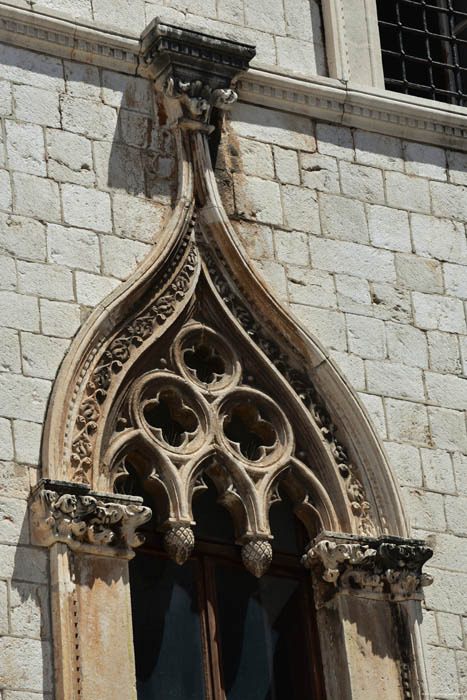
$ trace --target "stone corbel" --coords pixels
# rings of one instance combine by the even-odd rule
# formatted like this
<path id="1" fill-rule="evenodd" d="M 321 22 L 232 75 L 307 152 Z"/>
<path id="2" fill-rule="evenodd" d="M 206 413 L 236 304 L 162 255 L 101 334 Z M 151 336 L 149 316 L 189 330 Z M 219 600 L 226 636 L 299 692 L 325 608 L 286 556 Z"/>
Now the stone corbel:
<path id="1" fill-rule="evenodd" d="M 143 505 L 140 497 L 112 494 L 102 494 L 92 491 L 88 485 L 47 479 L 41 479 L 32 492 L 30 498 L 30 517 L 33 542 L 38 545 L 49 547 L 56 543 L 64 543 L 73 551 L 104 556 L 131 559 L 134 555 L 133 548 L 140 546 L 145 538 L 135 531 L 138 527 L 149 520 L 151 516 L 151 510 Z"/>
<path id="2" fill-rule="evenodd" d="M 375 538 L 352 535 L 322 532 L 310 545 L 302 560 L 305 567 L 312 570 L 315 586 L 318 592 L 317 606 L 321 606 L 333 599 L 336 594 L 354 595 L 366 598 L 398 602 L 423 598 L 422 587 L 432 584 L 432 577 L 422 572 L 423 564 L 434 555 L 432 549 L 426 545 L 424 541 L 384 535 Z"/>
<path id="3" fill-rule="evenodd" d="M 149 71 L 155 79 L 156 89 L 164 94 L 167 98 L 178 100 L 184 113 L 180 123 L 186 128 L 196 130 L 205 130 L 208 134 L 214 129 L 209 124 L 212 108 L 229 109 L 237 99 L 237 93 L 232 89 L 233 81 L 243 72 L 248 69 L 249 62 L 254 57 L 256 52 L 253 46 L 211 36 L 187 29 L 165 24 L 156 19 L 147 28 L 142 36 L 142 53 Z"/>

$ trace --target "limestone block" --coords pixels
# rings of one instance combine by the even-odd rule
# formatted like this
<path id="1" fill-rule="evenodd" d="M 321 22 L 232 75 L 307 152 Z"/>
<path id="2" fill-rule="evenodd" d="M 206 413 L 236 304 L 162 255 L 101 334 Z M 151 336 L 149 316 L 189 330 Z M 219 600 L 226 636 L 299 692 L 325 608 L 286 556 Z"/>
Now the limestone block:
<path id="1" fill-rule="evenodd" d="M 348 353 L 337 351 L 332 351 L 331 355 L 344 375 L 356 391 L 361 391 L 365 390 L 365 384 L 364 363 L 362 359 L 354 355 Z"/>
<path id="2" fill-rule="evenodd" d="M 340 193 L 340 184 L 338 167 L 336 159 L 319 153 L 301 153 L 300 156 L 302 172 L 303 184 L 309 188 L 324 192 L 333 193 Z"/>
<path id="3" fill-rule="evenodd" d="M 39 329 L 39 311 L 37 299 L 31 296 L 27 296 L 8 291 L 0 291 L 0 325 L 18 329 L 35 331 Z"/>
<path id="4" fill-rule="evenodd" d="M 273 261 L 268 261 L 258 260 L 255 264 L 263 278 L 272 288 L 274 293 L 277 294 L 280 299 L 287 300 L 287 280 L 284 267 L 281 265 Z"/>
<path id="5" fill-rule="evenodd" d="M 448 372 L 456 374 L 462 373 L 462 364 L 458 337 L 453 334 L 436 331 L 427 331 L 427 337 L 431 369 L 443 372 Z"/>
<path id="6" fill-rule="evenodd" d="M 235 190 L 236 204 L 240 214 L 250 218 L 256 219 L 259 222 L 279 225 L 283 225 L 283 218 L 280 195 L 280 189 L 279 184 L 269 181 L 254 177 L 237 176 L 235 179 Z"/>
<path id="7" fill-rule="evenodd" d="M 446 513 L 448 528 L 458 534 L 465 536 L 467 533 L 467 524 L 465 515 L 467 511 L 467 498 L 459 496 L 448 496 L 446 499 Z M 467 557 L 466 559 L 466 571 L 467 569 Z"/>
<path id="8" fill-rule="evenodd" d="M 446 153 L 444 149 L 419 143 L 411 142 L 406 142 L 404 147 L 406 161 L 405 166 L 407 174 L 412 175 L 416 175 L 436 180 L 446 180 Z"/>
<path id="9" fill-rule="evenodd" d="M 456 451 L 453 455 L 453 463 L 456 482 L 457 489 L 459 493 L 463 495 L 467 495 L 467 455 L 464 455 Z"/>
<path id="10" fill-rule="evenodd" d="M 452 493 L 456 491 L 451 455 L 447 452 L 442 450 L 421 448 L 421 453 L 425 487 L 431 490 L 441 492 Z"/>
<path id="11" fill-rule="evenodd" d="M 433 569 L 434 579 L 433 585 L 427 588 L 425 592 L 426 606 L 432 609 L 460 614 L 467 615 L 467 598 L 465 594 L 467 583 L 467 574 L 459 573 L 451 571 L 445 571 L 438 569 Z"/>
<path id="12" fill-rule="evenodd" d="M 466 333 L 466 328 L 463 305 L 461 300 L 443 297 L 437 295 L 414 292 L 412 296 L 414 308 L 416 325 L 423 329 L 430 329 L 453 332 Z"/>
<path id="13" fill-rule="evenodd" d="M 380 320 L 358 315 L 347 314 L 346 318 L 347 322 L 347 327 L 349 350 L 354 353 L 364 358 L 383 359 L 386 357 L 386 347 L 384 323 Z"/>
<path id="14" fill-rule="evenodd" d="M 0 116 L 10 116 L 12 112 L 12 94 L 11 83 L 5 80 L 0 80 Z"/>
<path id="15" fill-rule="evenodd" d="M 365 393 L 359 393 L 360 398 L 364 404 L 378 432 L 379 436 L 383 439 L 387 437 L 387 432 L 386 425 L 383 402 L 380 397 Z"/>
<path id="16" fill-rule="evenodd" d="M 4 635 L 8 634 L 9 630 L 8 607 L 8 600 L 7 581 L 0 581 L 0 634 Z"/>
<path id="17" fill-rule="evenodd" d="M 19 335 L 16 330 L 9 328 L 2 328 L 1 334 L 2 338 L 2 342 L 0 346 L 0 372 L 21 373 L 21 359 L 20 350 Z"/>
<path id="18" fill-rule="evenodd" d="M 232 223 L 246 251 L 251 258 L 261 260 L 274 258 L 274 247 L 272 229 L 268 226 L 250 223 L 239 222 L 233 221 Z"/>
<path id="19" fill-rule="evenodd" d="M 64 70 L 66 85 L 66 93 L 74 97 L 90 98 L 95 100 L 99 100 L 101 96 L 101 90 L 99 72 L 98 68 L 90 65 L 73 61 L 64 60 Z"/>
<path id="20" fill-rule="evenodd" d="M 354 134 L 356 161 L 361 164 L 371 166 L 385 170 L 403 171 L 403 165 L 402 144 L 401 140 L 393 137 L 366 131 L 356 130 Z"/>
<path id="21" fill-rule="evenodd" d="M 322 154 L 336 157 L 337 159 L 354 160 L 354 147 L 351 129 L 347 128 L 318 122 L 316 126 L 317 150 Z"/>
<path id="22" fill-rule="evenodd" d="M 120 107 L 136 111 L 149 115 L 152 113 L 152 85 L 151 81 L 141 78 L 107 70 L 102 70 L 102 91 L 103 101 L 107 104 L 114 107 L 120 108 Z"/>
<path id="23" fill-rule="evenodd" d="M 336 350 L 347 351 L 347 346 L 344 317 L 341 313 L 299 304 L 291 304 L 291 309 L 308 330 L 311 333 L 327 348 Z"/>
<path id="24" fill-rule="evenodd" d="M 10 594 L 10 609 L 11 631 L 13 635 L 25 638 L 29 637 L 43 639 L 50 637 L 50 627 L 48 597 L 48 593 L 47 588 L 43 585 L 19 582 L 17 582 L 11 585 Z"/>
<path id="25" fill-rule="evenodd" d="M 384 192 L 383 179 L 381 171 L 375 168 L 349 163 L 344 161 L 339 164 L 341 176 L 342 191 L 351 197 L 364 201 L 372 203 L 384 203 Z"/>
<path id="26" fill-rule="evenodd" d="M 4 578 L 41 583 L 48 583 L 48 551 L 44 548 L 25 546 L 0 545 L 0 569 Z"/>
<path id="27" fill-rule="evenodd" d="M 438 182 L 431 182 L 430 187 L 432 199 L 433 213 L 439 216 L 458 220 L 464 222 L 467 220 L 467 187 L 459 185 L 455 185 Z"/>
<path id="28" fill-rule="evenodd" d="M 250 139 L 239 139 L 240 152 L 241 156 L 242 168 L 246 175 L 258 176 L 264 178 L 274 178 L 274 165 L 271 148 L 268 144 L 254 141 Z"/>
<path id="29" fill-rule="evenodd" d="M 158 235 L 162 229 L 165 219 L 169 212 L 165 207 L 158 203 L 153 201 L 124 194 L 113 194 L 113 213 L 115 232 L 127 238 L 135 239 L 147 243 L 157 240 Z"/>
<path id="30" fill-rule="evenodd" d="M 40 299 L 40 306 L 41 327 L 43 334 L 57 337 L 70 338 L 74 335 L 80 325 L 80 309 L 78 305 L 69 303 L 58 302 L 45 299 Z"/>
<path id="31" fill-rule="evenodd" d="M 455 265 L 457 264 L 444 263 L 443 268 L 446 294 L 463 299 L 467 299 L 467 266 Z"/>
<path id="32" fill-rule="evenodd" d="M 5 44 L 0 45 L 0 61 L 1 67 L 0 72 L 3 78 L 18 83 L 22 83 L 36 87 L 62 92 L 66 89 L 63 77 L 62 61 L 54 57 Z"/>
<path id="33" fill-rule="evenodd" d="M 333 238 L 361 243 L 369 243 L 368 227 L 363 203 L 357 200 L 333 195 L 329 194 L 321 193 L 319 197 L 322 231 L 323 235 Z"/>
<path id="34" fill-rule="evenodd" d="M 423 482 L 423 476 L 420 456 L 418 448 L 412 445 L 401 444 L 394 442 L 385 442 L 385 448 L 389 456 L 391 464 L 395 471 L 399 483 L 404 486 L 422 486 Z"/>
<path id="35" fill-rule="evenodd" d="M 263 5 L 255 0 L 244 0 L 245 14 L 246 24 L 251 27 L 267 32 L 271 32 L 271 26 L 276 34 L 286 35 L 284 12 L 282 0 L 271 0 L 268 4 L 266 13 Z"/>
<path id="36" fill-rule="evenodd" d="M 69 301 L 74 299 L 73 283 L 71 270 L 61 266 L 55 265 L 22 261 L 18 261 L 18 291 L 58 300 Z"/>
<path id="37" fill-rule="evenodd" d="M 132 31 L 139 34 L 145 28 L 144 0 L 115 0 L 110 4 L 105 0 L 93 0 L 92 4 L 94 20 L 99 23 L 114 25 L 120 28 L 126 29 L 130 27 Z"/>
<path id="38" fill-rule="evenodd" d="M 7 256 L 0 255 L 0 289 L 9 290 L 15 290 L 17 285 L 17 281 L 16 266 L 15 260 Z"/>
<path id="39" fill-rule="evenodd" d="M 435 697 L 459 698 L 459 691 L 455 653 L 453 650 L 429 645 L 427 649 L 427 654 L 431 689 Z"/>
<path id="40" fill-rule="evenodd" d="M 10 421 L 4 418 L 0 418 L 0 459 L 5 460 L 10 460 L 14 459 L 14 453 L 12 436 L 11 423 Z"/>
<path id="41" fill-rule="evenodd" d="M 400 285 L 417 291 L 426 292 L 443 293 L 443 283 L 440 263 L 436 261 L 412 255 L 397 254 L 395 259 L 398 281 Z"/>
<path id="42" fill-rule="evenodd" d="M 425 368 L 428 366 L 428 357 L 426 336 L 424 332 L 412 326 L 389 322 L 386 325 L 386 334 L 389 359 L 406 364 L 411 366 Z"/>
<path id="43" fill-rule="evenodd" d="M 59 95 L 56 90 L 22 85 L 14 85 L 13 92 L 16 118 L 23 121 L 32 122 L 43 126 L 61 128 L 61 115 L 59 105 Z"/>
<path id="44" fill-rule="evenodd" d="M 45 226 L 40 222 L 30 218 L 19 216 L 14 216 L 0 213 L 0 251 L 5 252 L 12 256 L 16 256 L 20 258 L 38 261 L 45 261 L 46 253 Z"/>
<path id="45" fill-rule="evenodd" d="M 467 158 L 465 153 L 456 151 L 448 151 L 446 153 L 447 155 L 449 179 L 452 184 L 467 185 Z"/>
<path id="46" fill-rule="evenodd" d="M 441 406 L 462 410 L 466 408 L 467 404 L 467 378 L 456 377 L 438 373 L 426 372 L 425 377 L 428 399 L 432 402 Z"/>
<path id="47" fill-rule="evenodd" d="M 61 103 L 62 125 L 65 130 L 80 134 L 91 138 L 112 141 L 114 138 L 117 125 L 117 113 L 114 108 L 96 101 L 65 95 L 61 97 Z"/>
<path id="48" fill-rule="evenodd" d="M 23 332 L 21 335 L 23 367 L 25 376 L 40 377 L 46 379 L 54 379 L 56 375 L 58 368 L 61 363 L 68 348 L 69 344 L 68 340 L 41 335 Z"/>
<path id="49" fill-rule="evenodd" d="M 127 278 L 136 268 L 138 264 L 142 261 L 151 249 L 149 245 L 136 241 L 109 236 L 101 236 L 101 242 L 103 269 L 104 274 L 123 279 Z"/>
<path id="50" fill-rule="evenodd" d="M 22 688 L 38 692 L 51 690 L 52 678 L 52 669 L 51 648 L 49 643 L 33 639 L 23 639 L 16 637 L 5 637 L 0 638 L 0 682 L 4 688 Z"/>
<path id="51" fill-rule="evenodd" d="M 281 147 L 273 146 L 275 168 L 277 177 L 282 183 L 300 185 L 300 173 L 297 152 L 293 150 L 280 148 Z"/>
<path id="52" fill-rule="evenodd" d="M 412 232 L 415 252 L 419 255 L 461 264 L 467 264 L 467 240 L 463 223 L 435 217 L 416 214 L 411 214 L 411 221 Z"/>
<path id="53" fill-rule="evenodd" d="M 277 58 L 278 65 L 289 71 L 302 73 L 309 75 L 324 75 L 326 72 L 326 66 L 324 52 L 322 44 L 289 37 L 276 36 Z"/>
<path id="54" fill-rule="evenodd" d="M 385 282 L 394 282 L 396 278 L 393 253 L 388 251 L 376 249 L 363 245 L 351 242 L 328 240 L 324 240 L 317 237 L 310 237 L 310 245 L 313 267 L 339 273 L 348 274 L 367 279 Z"/>
<path id="55" fill-rule="evenodd" d="M 336 295 L 334 281 L 332 275 L 323 271 L 300 267 L 289 266 L 287 270 L 288 285 L 290 301 L 295 303 L 321 307 L 336 308 Z"/>
<path id="56" fill-rule="evenodd" d="M 0 496 L 0 522 L 2 523 L 0 533 L 0 541 L 4 544 L 16 544 L 21 543 L 26 545 L 29 541 L 29 523 L 27 513 L 27 504 L 24 499 L 10 498 L 4 496 Z"/>
<path id="57" fill-rule="evenodd" d="M 408 176 L 401 173 L 387 171 L 385 175 L 387 202 L 389 206 L 409 211 L 425 213 L 430 213 L 431 205 L 429 187 L 428 181 L 421 178 Z"/>
<path id="58" fill-rule="evenodd" d="M 233 129 L 238 136 L 250 138 L 280 146 L 312 152 L 316 150 L 316 144 L 312 132 L 312 123 L 309 118 L 289 113 L 269 109 L 243 103 L 237 103 L 232 110 L 231 115 Z"/>
<path id="59" fill-rule="evenodd" d="M 305 266 L 309 265 L 309 259 L 308 238 L 306 233 L 297 231 L 286 231 L 275 229 L 274 234 L 275 245 L 277 260 L 280 262 Z"/>
<path id="60" fill-rule="evenodd" d="M 99 231 L 110 232 L 112 228 L 110 200 L 108 193 L 89 189 L 71 184 L 63 184 L 62 189 L 63 212 L 64 220 L 69 224 L 80 227 L 93 229 Z"/>
<path id="61" fill-rule="evenodd" d="M 44 141 L 43 130 L 39 125 L 18 123 L 7 119 L 6 124 L 6 141 L 9 165 L 12 169 L 36 175 L 46 175 L 46 167 Z"/>
<path id="62" fill-rule="evenodd" d="M 368 391 L 375 394 L 397 398 L 404 398 L 422 401 L 425 399 L 425 395 L 422 374 L 420 369 L 393 362 L 383 361 L 366 360 L 365 364 L 366 368 L 367 382 Z"/>
<path id="63" fill-rule="evenodd" d="M 467 695 L 467 652 L 458 651 L 456 654 L 457 665 L 459 676 L 459 680 L 460 696 L 462 697 Z"/>
<path id="64" fill-rule="evenodd" d="M 459 337 L 459 341 L 461 352 L 462 367 L 462 371 L 464 375 L 467 375 L 467 339 L 464 335 L 464 337 Z"/>
<path id="65" fill-rule="evenodd" d="M 49 261 L 60 265 L 97 272 L 100 270 L 100 253 L 98 236 L 93 232 L 82 229 L 74 228 L 70 228 L 53 224 L 49 224 L 47 228 L 47 248 Z"/>
<path id="66" fill-rule="evenodd" d="M 406 212 L 384 206 L 376 205 L 368 205 L 367 207 L 369 232 L 371 241 L 374 246 L 391 250 L 405 252 L 411 252 L 411 244 L 408 214 Z"/>
<path id="67" fill-rule="evenodd" d="M 361 278 L 355 277 L 350 275 L 336 274 L 335 279 L 337 294 L 338 307 L 343 311 L 370 316 L 372 315 L 370 289 L 367 281 Z"/>
<path id="68" fill-rule="evenodd" d="M 438 624 L 440 642 L 448 647 L 461 649 L 463 646 L 463 641 L 462 618 L 457 615 L 455 615 L 443 612 L 439 612 L 436 616 Z"/>
<path id="69" fill-rule="evenodd" d="M 114 192 L 121 190 L 125 193 L 139 195 L 146 193 L 145 174 L 142 157 L 141 150 L 131 147 L 108 142 L 99 142 L 94 144 L 94 153 L 97 182 L 100 189 L 108 190 Z M 159 179 L 156 191 L 160 190 L 161 184 Z M 151 196 L 155 199 L 161 199 L 152 192 Z M 164 203 L 170 203 L 170 197 L 166 197 Z M 152 178 L 157 179 L 153 173 Z"/>
<path id="70" fill-rule="evenodd" d="M 439 533 L 431 533 L 427 531 L 423 536 L 434 549 L 434 556 L 430 564 L 438 569 L 455 569 L 463 572 L 467 572 L 467 550 L 463 545 L 463 539 L 453 534 Z M 444 501 L 449 500 L 450 497 L 446 497 Z"/>
<path id="71" fill-rule="evenodd" d="M 320 229 L 320 222 L 318 208 L 317 196 L 315 192 L 303 187 L 298 187 L 291 185 L 285 185 L 281 187 L 282 193 L 282 199 L 286 224 L 292 228 L 309 232 L 319 235 Z"/>
<path id="72" fill-rule="evenodd" d="M 5 170 L 0 170 L 0 209 L 5 210 L 10 210 L 12 206 L 12 193 L 11 188 L 10 177 L 9 173 Z"/>
<path id="73" fill-rule="evenodd" d="M 232 22 L 238 24 L 244 24 L 244 15 L 243 0 L 218 0 L 217 15 L 219 19 L 228 22 Z"/>
<path id="74" fill-rule="evenodd" d="M 67 182 L 85 186 L 92 186 L 95 181 L 92 158 L 91 141 L 83 136 L 69 132 L 52 129 L 47 129 L 46 134 L 48 162 L 48 172 L 50 177 L 61 182 Z"/>
<path id="75" fill-rule="evenodd" d="M 13 428 L 16 456 L 19 462 L 35 465 L 39 463 L 42 432 L 42 426 L 38 423 L 36 423 L 18 419 L 13 422 Z"/>
<path id="76" fill-rule="evenodd" d="M 92 7 L 92 0 L 40 0 L 40 5 L 45 8 L 48 8 L 52 10 L 57 10 L 75 17 L 93 20 Z M 24 699 L 29 700 L 29 697 Z"/>
<path id="77" fill-rule="evenodd" d="M 439 531 L 443 532 L 446 527 L 443 505 L 443 495 L 424 490 L 404 487 L 402 490 L 411 525 L 415 528 L 422 528 L 427 529 L 431 532 Z"/>
<path id="78" fill-rule="evenodd" d="M 284 4 L 287 33 L 288 35 L 308 41 L 322 42 L 322 34 L 321 19 L 318 4 L 315 0 L 284 0 Z"/>
<path id="79" fill-rule="evenodd" d="M 133 146 L 139 148 L 148 148 L 151 144 L 151 139 L 152 121 L 146 116 L 142 114 L 132 112 L 125 109 L 120 109 L 118 119 L 119 133 L 116 133 L 116 138 L 126 145 Z"/>
<path id="80" fill-rule="evenodd" d="M 432 407 L 428 407 L 433 442 L 435 446 L 448 450 L 456 450 L 467 451 L 467 437 L 464 414 L 462 411 L 457 411 L 449 409 Z"/>
<path id="81" fill-rule="evenodd" d="M 13 461 L 2 461 L 0 464 L 0 493 L 11 498 L 18 498 L 26 500 L 29 494 L 31 485 L 30 480 L 30 475 L 28 467 L 23 464 L 19 464 Z"/>
<path id="82" fill-rule="evenodd" d="M 60 221 L 61 217 L 59 191 L 58 185 L 54 182 L 43 178 L 28 174 L 20 173 L 13 173 L 14 195 L 14 210 L 16 214 L 36 217 L 42 220 L 53 222 Z"/>
<path id="83" fill-rule="evenodd" d="M 50 391 L 50 382 L 43 379 L 24 377 L 17 375 L 0 374 L 0 390 L 2 397 L 2 403 L 0 409 L 3 416 L 13 418 L 18 418 L 35 422 L 39 422 L 43 420 L 46 406 Z"/>
<path id="84" fill-rule="evenodd" d="M 417 443 L 423 445 L 429 443 L 430 437 L 430 432 L 426 407 L 422 405 L 404 400 L 386 399 L 385 402 L 389 436 L 391 439 L 396 440 Z"/>
<path id="85" fill-rule="evenodd" d="M 119 280 L 109 277 L 105 277 L 84 272 L 76 271 L 75 276 L 78 302 L 87 306 L 95 306 L 120 284 Z"/>

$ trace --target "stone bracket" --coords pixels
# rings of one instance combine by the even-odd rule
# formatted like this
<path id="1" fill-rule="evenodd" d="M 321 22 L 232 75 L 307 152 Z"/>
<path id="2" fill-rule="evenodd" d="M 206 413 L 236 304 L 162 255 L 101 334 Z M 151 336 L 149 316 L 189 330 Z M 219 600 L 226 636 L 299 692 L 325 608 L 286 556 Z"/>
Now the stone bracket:
<path id="1" fill-rule="evenodd" d="M 322 532 L 310 545 L 302 560 L 305 567 L 312 570 L 315 587 L 318 593 L 317 606 L 320 607 L 330 601 L 337 594 L 354 595 L 367 598 L 398 602 L 423 598 L 422 587 L 432 584 L 432 577 L 422 572 L 423 564 L 434 555 L 432 549 L 422 540 L 385 535 L 372 537 L 326 532 Z"/>
<path id="2" fill-rule="evenodd" d="M 29 498 L 31 530 L 34 544 L 49 547 L 58 542 L 67 544 L 72 550 L 96 555 L 129 559 L 134 556 L 133 548 L 141 545 L 145 538 L 136 532 L 136 528 L 149 520 L 151 516 L 151 510 L 143 505 L 142 497 L 94 492 L 87 484 L 46 479 L 41 479 L 33 489 Z"/>

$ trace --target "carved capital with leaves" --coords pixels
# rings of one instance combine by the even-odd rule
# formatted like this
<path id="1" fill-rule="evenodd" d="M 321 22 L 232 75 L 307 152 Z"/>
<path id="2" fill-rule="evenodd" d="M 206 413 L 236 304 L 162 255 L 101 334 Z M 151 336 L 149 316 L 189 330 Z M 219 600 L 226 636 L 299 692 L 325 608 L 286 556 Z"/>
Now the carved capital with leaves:
<path id="1" fill-rule="evenodd" d="M 135 530 L 151 518 L 151 510 L 142 505 L 142 499 L 138 497 L 103 494 L 91 491 L 90 487 L 84 484 L 72 483 L 42 479 L 33 490 L 30 497 L 30 517 L 33 543 L 48 547 L 58 542 L 66 543 L 73 551 L 130 559 L 134 556 L 133 548 L 143 544 L 144 538 Z"/>
<path id="2" fill-rule="evenodd" d="M 309 547 L 302 560 L 305 567 L 312 569 L 315 583 L 319 595 L 318 605 L 322 605 L 329 601 L 337 593 L 356 595 L 368 598 L 376 598 L 396 602 L 422 598 L 422 587 L 432 584 L 432 577 L 422 572 L 423 565 L 433 555 L 433 551 L 422 540 L 408 539 L 384 535 L 376 538 L 323 532 Z"/>

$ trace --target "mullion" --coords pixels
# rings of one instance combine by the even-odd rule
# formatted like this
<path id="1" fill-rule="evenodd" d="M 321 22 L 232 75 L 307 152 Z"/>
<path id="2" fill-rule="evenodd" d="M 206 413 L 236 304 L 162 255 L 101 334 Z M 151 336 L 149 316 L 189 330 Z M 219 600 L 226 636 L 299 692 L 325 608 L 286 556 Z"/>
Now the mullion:
<path id="1" fill-rule="evenodd" d="M 213 696 L 213 700 L 226 700 L 223 681 L 222 662 L 220 647 L 220 630 L 217 623 L 219 616 L 216 593 L 214 567 L 214 562 L 209 556 L 201 555 L 202 568 L 203 572 L 203 585 L 205 604 L 207 628 L 207 636 L 209 652 L 209 663 Z"/>

